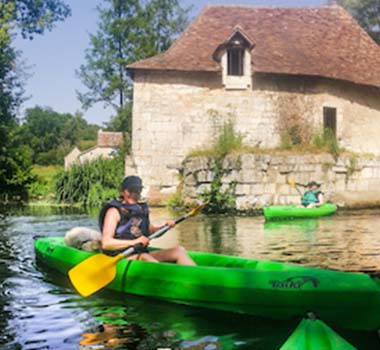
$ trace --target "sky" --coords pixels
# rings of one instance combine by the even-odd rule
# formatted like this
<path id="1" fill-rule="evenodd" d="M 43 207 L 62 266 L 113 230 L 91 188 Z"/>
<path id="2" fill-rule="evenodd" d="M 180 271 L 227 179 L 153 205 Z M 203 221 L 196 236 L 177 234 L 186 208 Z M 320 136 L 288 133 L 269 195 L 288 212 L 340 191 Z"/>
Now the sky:
<path id="1" fill-rule="evenodd" d="M 57 23 L 52 31 L 39 36 L 30 41 L 17 37 L 15 43 L 16 49 L 20 51 L 22 59 L 29 68 L 28 72 L 30 76 L 25 85 L 25 95 L 30 98 L 22 106 L 19 112 L 19 118 L 23 117 L 25 109 L 37 106 L 48 107 L 59 113 L 72 113 L 81 112 L 88 123 L 96 124 L 102 126 L 109 121 L 111 116 L 115 114 L 113 109 L 104 107 L 101 102 L 86 111 L 82 109 L 81 104 L 77 97 L 76 91 L 86 92 L 86 88 L 74 72 L 79 69 L 80 65 L 85 64 L 85 51 L 89 46 L 89 35 L 96 33 L 98 26 L 98 13 L 95 7 L 103 2 L 99 0 L 64 0 L 72 9 L 72 15 L 64 21 Z M 326 0 L 263 0 L 259 1 L 249 0 L 181 0 L 181 5 L 185 7 L 192 6 L 191 16 L 195 17 L 206 4 L 230 4 L 264 6 L 316 6 L 325 4 Z"/>

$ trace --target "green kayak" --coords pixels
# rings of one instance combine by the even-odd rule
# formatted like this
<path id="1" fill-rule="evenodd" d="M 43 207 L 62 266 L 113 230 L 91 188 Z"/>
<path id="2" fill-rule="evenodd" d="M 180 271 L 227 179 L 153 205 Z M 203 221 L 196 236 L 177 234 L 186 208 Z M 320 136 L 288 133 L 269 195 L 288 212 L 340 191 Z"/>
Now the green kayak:
<path id="1" fill-rule="evenodd" d="M 332 325 L 350 329 L 374 330 L 380 328 L 380 280 L 363 273 L 352 273 L 326 270 L 276 262 L 265 261 L 201 252 L 189 252 L 198 266 L 184 266 L 167 263 L 154 263 L 124 259 L 118 262 L 116 278 L 107 287 L 111 290 L 165 300 L 188 305 L 226 311 L 251 314 L 276 319 L 286 319 L 312 312 Z M 57 270 L 66 275 L 70 269 L 93 254 L 66 246 L 62 237 L 38 238 L 35 242 L 36 257 L 39 263 Z"/>
<path id="2" fill-rule="evenodd" d="M 322 321 L 314 318 L 304 318 L 298 326 L 279 350 L 351 350 L 358 350 Z"/>
<path id="3" fill-rule="evenodd" d="M 274 220 L 286 220 L 300 218 L 313 218 L 331 215 L 335 213 L 338 207 L 334 204 L 326 203 L 318 207 L 311 208 L 299 207 L 294 205 L 286 206 L 268 206 L 263 208 L 264 216 L 267 221 Z"/>

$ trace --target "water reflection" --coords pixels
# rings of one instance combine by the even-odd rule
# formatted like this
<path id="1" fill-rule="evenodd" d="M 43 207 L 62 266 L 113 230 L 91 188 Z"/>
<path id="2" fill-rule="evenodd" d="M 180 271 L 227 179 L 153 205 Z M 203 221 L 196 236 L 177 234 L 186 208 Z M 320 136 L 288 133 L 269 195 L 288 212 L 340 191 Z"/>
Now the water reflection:
<path id="1" fill-rule="evenodd" d="M 361 271 L 380 270 L 380 233 L 377 229 L 380 225 L 380 217 L 371 212 L 364 211 L 362 215 L 347 213 L 326 218 L 265 223 L 263 217 L 199 217 L 185 225 L 179 226 L 170 234 L 177 235 L 179 243 L 192 250 L 209 251 L 252 258 L 304 264 L 310 266 L 351 271 Z"/>
<path id="2" fill-rule="evenodd" d="M 167 303 L 156 300 L 116 294 L 104 291 L 89 298 L 82 298 L 73 291 L 66 277 L 35 265 L 33 246 L 33 236 L 37 234 L 52 236 L 61 235 L 74 226 L 85 226 L 97 229 L 96 216 L 90 216 L 83 211 L 52 208 L 15 208 L 2 215 L 0 222 L 0 347 L 5 350 L 23 349 L 27 350 L 48 349 L 70 350 L 75 349 L 153 349 L 159 348 L 182 349 L 237 349 L 274 350 L 280 347 L 299 320 L 276 322 L 252 317 L 205 310 Z M 345 213 L 317 220 L 286 222 L 271 225 L 264 223 L 263 217 L 224 217 L 199 215 L 184 222 L 151 244 L 165 247 L 180 243 L 188 249 L 243 256 L 261 259 L 293 262 L 316 266 L 346 269 L 380 269 L 380 242 L 377 228 L 380 223 L 379 211 L 365 211 L 356 213 Z M 359 348 L 372 350 L 379 349 L 379 341 L 375 334 L 340 332 L 346 339 Z M 152 222 L 160 224 L 172 216 L 165 210 L 152 209 Z"/>

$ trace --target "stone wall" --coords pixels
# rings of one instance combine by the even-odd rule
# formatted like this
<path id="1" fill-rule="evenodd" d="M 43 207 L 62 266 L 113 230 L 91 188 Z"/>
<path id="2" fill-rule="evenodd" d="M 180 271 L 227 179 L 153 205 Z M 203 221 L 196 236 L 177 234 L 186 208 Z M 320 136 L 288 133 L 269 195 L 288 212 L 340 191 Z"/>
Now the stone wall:
<path id="1" fill-rule="evenodd" d="M 211 147 L 225 121 L 232 121 L 235 125 L 235 129 L 244 135 L 244 144 L 264 148 L 273 148 L 279 146 L 281 139 L 281 132 L 288 127 L 289 120 L 300 120 L 311 134 L 321 133 L 323 126 L 323 107 L 332 107 L 337 109 L 337 136 L 340 146 L 354 152 L 380 154 L 380 139 L 377 134 L 380 129 L 380 90 L 348 83 L 315 77 L 289 76 L 253 74 L 251 88 L 243 90 L 228 90 L 223 87 L 221 74 L 202 72 L 185 73 L 162 71 L 136 71 L 134 77 L 134 95 L 132 137 L 132 157 L 133 169 L 127 169 L 127 173 L 134 172 L 141 176 L 149 192 L 165 195 L 174 192 L 179 182 L 178 171 L 182 162 L 193 149 Z"/>
<path id="2" fill-rule="evenodd" d="M 222 178 L 223 190 L 232 182 L 236 183 L 236 206 L 238 210 L 255 210 L 267 205 L 278 204 L 300 204 L 300 195 L 295 188 L 289 185 L 289 179 L 305 184 L 312 180 L 322 183 L 321 189 L 325 194 L 326 199 L 346 208 L 364 208 L 380 206 L 380 158 L 363 157 L 359 158 L 353 156 L 341 157 L 336 160 L 329 154 L 281 155 L 259 154 L 242 154 L 238 155 L 228 155 L 223 162 L 223 170 L 224 174 Z M 183 165 L 183 185 L 182 193 L 186 200 L 190 202 L 196 200 L 203 191 L 210 188 L 211 182 L 214 178 L 214 160 L 206 157 L 194 157 L 185 161 Z M 300 186 L 299 190 L 303 193 L 306 189 Z"/>

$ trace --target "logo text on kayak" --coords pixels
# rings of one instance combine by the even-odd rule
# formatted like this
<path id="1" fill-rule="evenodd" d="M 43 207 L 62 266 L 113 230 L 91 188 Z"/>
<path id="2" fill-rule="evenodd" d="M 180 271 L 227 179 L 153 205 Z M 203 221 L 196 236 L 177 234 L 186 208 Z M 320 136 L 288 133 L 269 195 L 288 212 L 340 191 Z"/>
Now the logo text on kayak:
<path id="1" fill-rule="evenodd" d="M 307 276 L 297 276 L 295 277 L 291 277 L 284 280 L 273 280 L 269 281 L 273 288 L 292 289 L 298 289 L 302 288 L 305 284 L 310 284 L 315 288 L 317 288 L 319 284 L 319 280 L 313 277 Z"/>

